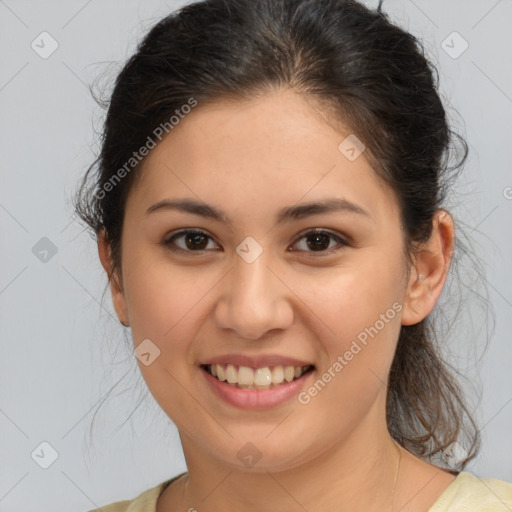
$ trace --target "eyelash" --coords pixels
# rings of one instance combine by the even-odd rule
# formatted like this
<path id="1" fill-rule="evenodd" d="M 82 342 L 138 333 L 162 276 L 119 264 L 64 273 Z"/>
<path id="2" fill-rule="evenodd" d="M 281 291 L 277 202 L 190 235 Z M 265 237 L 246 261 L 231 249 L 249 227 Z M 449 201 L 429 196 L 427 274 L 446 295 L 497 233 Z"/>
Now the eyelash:
<path id="1" fill-rule="evenodd" d="M 195 251 L 178 248 L 172 246 L 177 238 L 187 235 L 204 235 L 213 240 L 206 232 L 199 230 L 189 229 L 180 231 L 165 239 L 163 245 L 173 252 L 190 254 L 196 256 L 200 256 L 206 251 L 206 249 Z M 338 235 L 329 231 L 318 229 L 312 229 L 299 236 L 298 240 L 316 235 L 325 235 L 335 240 L 343 247 L 349 246 L 349 243 Z M 340 248 L 334 249 L 319 251 L 301 251 L 308 254 L 308 257 L 315 258 L 328 256 L 337 252 Z M 300 252 L 295 250 L 292 252 Z"/>

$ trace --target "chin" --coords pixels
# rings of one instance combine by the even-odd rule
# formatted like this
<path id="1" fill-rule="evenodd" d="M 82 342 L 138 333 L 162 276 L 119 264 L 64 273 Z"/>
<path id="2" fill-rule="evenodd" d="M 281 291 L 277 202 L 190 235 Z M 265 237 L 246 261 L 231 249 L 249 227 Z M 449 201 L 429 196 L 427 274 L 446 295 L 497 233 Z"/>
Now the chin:
<path id="1" fill-rule="evenodd" d="M 289 438 L 277 437 L 271 441 L 263 436 L 242 443 L 241 439 L 251 439 L 244 436 L 236 436 L 233 441 L 221 451 L 216 448 L 212 454 L 221 464 L 228 466 L 237 471 L 252 473 L 280 472 L 294 469 L 314 459 L 319 451 L 307 446 L 300 440 L 293 444 Z"/>

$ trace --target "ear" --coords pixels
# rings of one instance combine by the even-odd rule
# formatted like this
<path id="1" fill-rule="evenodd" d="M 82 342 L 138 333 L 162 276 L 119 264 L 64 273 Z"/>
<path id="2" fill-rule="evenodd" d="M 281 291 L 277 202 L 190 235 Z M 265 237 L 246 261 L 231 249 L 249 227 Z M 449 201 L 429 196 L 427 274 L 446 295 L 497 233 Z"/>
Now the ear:
<path id="1" fill-rule="evenodd" d="M 448 273 L 452 259 L 455 243 L 455 233 L 453 219 L 445 210 L 437 210 L 433 219 L 433 227 L 431 237 L 427 242 L 420 245 L 414 256 L 414 264 L 410 274 L 408 283 L 403 303 L 402 325 L 413 325 L 418 323 L 426 317 L 433 309 L 443 289 Z"/>
<path id="2" fill-rule="evenodd" d="M 114 308 L 120 322 L 125 326 L 129 326 L 129 321 L 125 296 L 122 284 L 122 278 L 119 277 L 118 272 L 113 271 L 113 265 L 111 245 L 108 240 L 106 229 L 102 228 L 98 235 L 98 252 L 101 263 L 108 277 Z"/>

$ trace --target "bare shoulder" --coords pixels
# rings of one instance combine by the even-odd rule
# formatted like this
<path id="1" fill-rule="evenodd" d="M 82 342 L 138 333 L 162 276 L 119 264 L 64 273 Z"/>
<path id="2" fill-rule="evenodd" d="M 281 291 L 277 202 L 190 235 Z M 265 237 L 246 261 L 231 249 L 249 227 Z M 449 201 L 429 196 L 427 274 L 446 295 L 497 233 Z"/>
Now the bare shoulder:
<path id="1" fill-rule="evenodd" d="M 435 503 L 443 493 L 456 479 L 457 475 L 433 465 L 421 459 L 402 449 L 402 457 L 396 490 L 395 507 L 402 512 L 423 512 L 429 510 Z"/>

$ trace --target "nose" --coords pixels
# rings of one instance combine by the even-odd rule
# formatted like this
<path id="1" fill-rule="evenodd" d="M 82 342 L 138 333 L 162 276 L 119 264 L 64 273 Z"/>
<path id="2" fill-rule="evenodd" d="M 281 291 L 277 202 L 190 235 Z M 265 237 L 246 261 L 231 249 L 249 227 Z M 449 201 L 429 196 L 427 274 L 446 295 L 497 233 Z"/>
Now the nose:
<path id="1" fill-rule="evenodd" d="M 240 339 L 258 340 L 272 331 L 287 329 L 293 322 L 293 310 L 289 295 L 292 293 L 280 278 L 277 272 L 271 269 L 264 252 L 251 264 L 237 256 L 235 268 L 231 270 L 223 281 L 220 298 L 215 309 L 215 319 L 218 327 L 234 331 Z"/>

